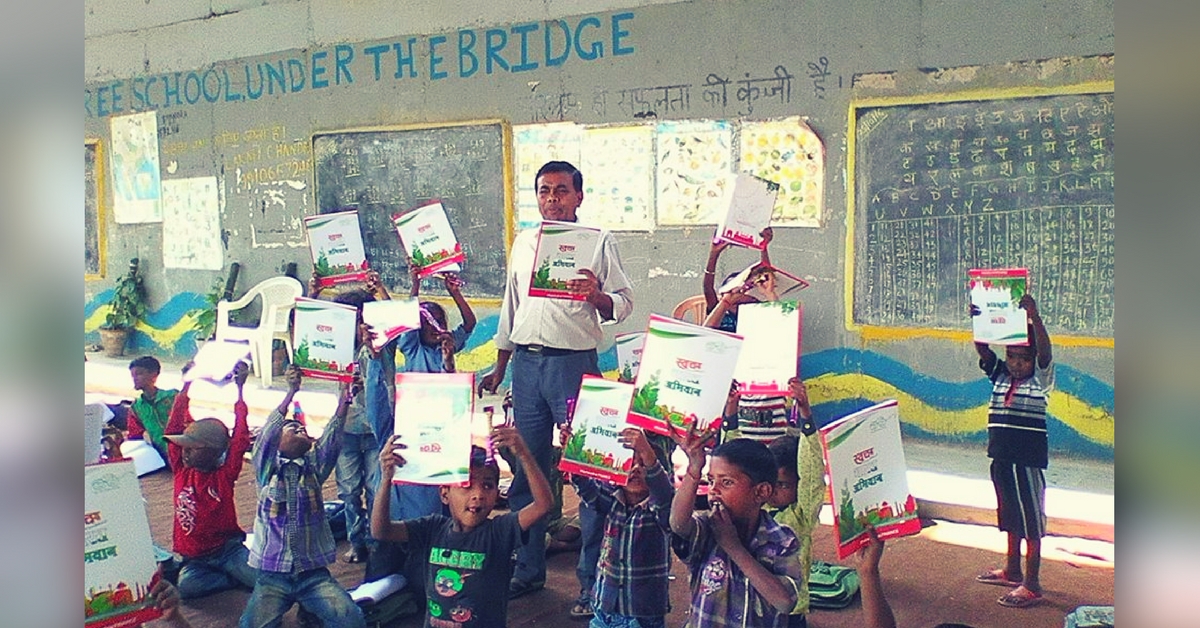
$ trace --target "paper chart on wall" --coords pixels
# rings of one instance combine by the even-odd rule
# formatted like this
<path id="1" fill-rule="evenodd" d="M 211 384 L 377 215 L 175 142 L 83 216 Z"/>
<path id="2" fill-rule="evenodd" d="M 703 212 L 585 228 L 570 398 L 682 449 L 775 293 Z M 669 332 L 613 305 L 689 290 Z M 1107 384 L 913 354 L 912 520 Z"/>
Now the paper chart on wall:
<path id="1" fill-rule="evenodd" d="M 657 127 L 657 159 L 656 208 L 658 225 L 684 225 L 717 224 L 727 207 L 726 189 L 733 184 L 732 143 L 732 125 L 727 121 L 662 122 Z"/>
<path id="2" fill-rule="evenodd" d="M 740 131 L 740 169 L 779 184 L 780 188 L 771 221 L 772 226 L 791 226 L 820 227 L 823 213 L 824 149 L 821 139 L 798 116 L 784 119 L 742 123 Z"/>
<path id="3" fill-rule="evenodd" d="M 149 111 L 132 115 L 113 117 L 110 123 L 112 141 L 110 157 L 114 218 L 117 223 L 127 224 L 132 223 L 160 222 L 162 218 L 160 177 L 156 112 Z"/>
<path id="4" fill-rule="evenodd" d="M 517 229 L 523 229 L 537 226 L 541 221 L 535 189 L 535 175 L 542 165 L 551 160 L 564 160 L 579 167 L 583 129 L 572 122 L 544 124 L 518 125 L 513 128 L 516 187 L 518 191 L 517 200 Z"/>
<path id="5" fill-rule="evenodd" d="M 638 126 L 587 128 L 583 133 L 580 169 L 585 173 L 584 186 L 586 202 L 580 212 L 580 222 L 610 230 L 651 230 L 654 223 L 652 212 L 654 161 L 654 128 L 647 125 Z"/>
<path id="6" fill-rule="evenodd" d="M 195 178 L 163 180 L 162 185 L 163 258 L 163 267 L 205 270 L 221 270 L 223 266 L 223 247 L 220 235 L 219 198 L 217 177 L 199 177 Z"/>

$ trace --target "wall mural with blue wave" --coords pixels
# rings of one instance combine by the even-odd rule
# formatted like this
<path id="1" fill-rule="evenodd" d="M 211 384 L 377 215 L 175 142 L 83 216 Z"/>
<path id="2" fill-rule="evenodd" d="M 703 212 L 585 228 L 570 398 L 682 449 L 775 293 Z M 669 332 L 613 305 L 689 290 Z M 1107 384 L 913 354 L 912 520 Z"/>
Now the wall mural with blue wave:
<path id="1" fill-rule="evenodd" d="M 949 382 L 919 373 L 904 363 L 872 351 L 838 348 L 804 354 L 801 369 L 819 425 L 887 398 L 899 400 L 905 435 L 924 439 L 983 444 L 986 440 L 987 404 L 991 384 L 983 377 L 967 382 Z M 1049 441 L 1052 452 L 1110 461 L 1114 458 L 1115 415 L 1114 387 L 1067 364 L 1056 365 L 1056 388 L 1049 402 Z M 180 292 L 138 324 L 126 353 L 153 353 L 179 357 L 192 355 L 196 348 L 193 320 L 196 311 L 207 306 L 202 294 Z M 457 362 L 460 369 L 485 373 L 494 364 L 496 352 L 493 341 L 498 315 L 483 315 Z M 98 342 L 98 328 L 107 312 L 113 290 L 106 290 L 85 306 L 85 342 Z M 616 361 L 615 350 L 611 348 L 599 357 L 601 370 L 615 377 Z"/>

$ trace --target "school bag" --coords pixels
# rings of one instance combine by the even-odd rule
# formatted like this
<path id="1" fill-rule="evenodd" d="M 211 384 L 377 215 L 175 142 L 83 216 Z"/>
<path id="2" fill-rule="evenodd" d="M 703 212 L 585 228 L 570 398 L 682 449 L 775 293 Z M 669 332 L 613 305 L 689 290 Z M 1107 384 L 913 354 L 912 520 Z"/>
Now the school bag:
<path id="1" fill-rule="evenodd" d="M 1079 606 L 1065 617 L 1064 628 L 1115 628 L 1115 610 L 1113 606 Z"/>
<path id="2" fill-rule="evenodd" d="M 819 560 L 813 560 L 810 570 L 809 585 L 810 605 L 811 609 L 833 610 L 847 607 L 859 590 L 860 582 L 857 572 L 852 568 L 834 564 Z"/>

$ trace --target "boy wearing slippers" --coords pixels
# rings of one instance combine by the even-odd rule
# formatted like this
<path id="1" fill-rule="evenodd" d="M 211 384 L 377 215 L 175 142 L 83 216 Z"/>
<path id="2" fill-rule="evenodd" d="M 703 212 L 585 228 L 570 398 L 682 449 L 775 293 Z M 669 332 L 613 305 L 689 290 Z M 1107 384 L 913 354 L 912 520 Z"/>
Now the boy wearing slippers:
<path id="1" fill-rule="evenodd" d="M 1006 565 L 1002 568 L 991 570 L 977 576 L 977 582 L 1015 587 L 997 601 L 1003 606 L 1023 608 L 1039 603 L 1043 597 L 1039 577 L 1041 540 L 1046 530 L 1044 470 L 1048 464 L 1046 420 L 1047 399 L 1054 382 L 1051 343 L 1032 296 L 1025 294 L 1018 303 L 1028 314 L 1030 332 L 1029 346 L 1008 346 L 1005 360 L 1000 360 L 986 343 L 975 343 L 980 366 L 994 384 L 988 414 L 988 455 L 991 459 L 991 476 L 998 499 L 998 526 L 1008 537 Z M 1022 571 L 1021 550 L 1022 539 L 1026 543 L 1025 563 Z"/>

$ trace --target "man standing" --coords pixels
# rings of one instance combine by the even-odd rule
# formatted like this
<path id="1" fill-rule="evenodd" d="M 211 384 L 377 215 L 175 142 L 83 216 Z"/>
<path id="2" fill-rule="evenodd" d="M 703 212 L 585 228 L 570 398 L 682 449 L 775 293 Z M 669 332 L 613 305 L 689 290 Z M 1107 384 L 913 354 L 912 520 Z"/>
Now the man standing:
<path id="1" fill-rule="evenodd" d="M 534 266 L 538 229 L 527 229 L 514 238 L 507 270 L 507 279 L 495 341 L 498 350 L 496 368 L 481 381 L 479 390 L 494 393 L 504 379 L 509 361 L 513 362 L 512 397 L 515 425 L 544 473 L 549 477 L 555 427 L 567 421 L 567 400 L 576 397 L 583 374 L 599 374 L 596 349 L 603 336 L 600 325 L 622 322 L 633 310 L 632 285 L 622 267 L 614 239 L 608 231 L 601 233 L 595 269 L 580 269 L 581 277 L 568 282 L 568 290 L 587 296 L 581 301 L 530 297 L 528 293 Z M 584 199 L 582 174 L 569 162 L 550 161 L 538 171 L 535 181 L 539 210 L 543 220 L 577 222 L 576 211 Z M 544 587 L 546 572 L 544 537 L 547 523 L 543 520 L 529 530 L 528 543 L 519 548 L 516 568 L 510 586 L 510 597 L 517 597 Z M 594 511 L 579 507 L 583 540 L 578 573 L 582 589 L 580 601 L 571 612 L 577 617 L 591 614 L 590 594 L 599 552 L 601 524 Z M 509 494 L 510 508 L 517 510 L 533 500 L 526 474 L 518 467 Z"/>

